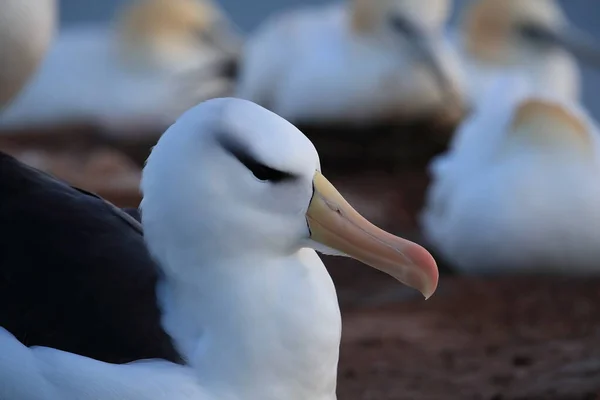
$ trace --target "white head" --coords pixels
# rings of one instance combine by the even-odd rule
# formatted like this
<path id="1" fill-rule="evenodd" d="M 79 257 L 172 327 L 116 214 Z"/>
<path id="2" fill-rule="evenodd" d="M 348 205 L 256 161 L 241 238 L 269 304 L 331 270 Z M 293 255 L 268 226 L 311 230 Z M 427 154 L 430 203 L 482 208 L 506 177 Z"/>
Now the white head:
<path id="1" fill-rule="evenodd" d="M 211 0 L 131 0 L 118 15 L 116 20 L 117 44 L 122 59 L 134 65 L 148 64 L 169 67 L 195 65 L 199 59 L 205 59 L 208 53 L 217 51 L 233 55 L 239 51 L 240 41 L 230 22 Z"/>
<path id="2" fill-rule="evenodd" d="M 600 63 L 600 52 L 589 38 L 574 29 L 568 22 L 559 5 L 553 0 L 470 0 L 463 11 L 461 18 L 461 33 L 468 52 L 475 58 L 491 64 L 510 65 L 522 63 L 537 59 L 544 54 L 559 48 L 570 51 L 575 55 L 592 63 Z"/>
<path id="3" fill-rule="evenodd" d="M 4 0 L 0 6 L 0 109 L 13 99 L 37 69 L 43 58 L 51 42 L 55 28 L 56 10 L 56 0 Z"/>
<path id="4" fill-rule="evenodd" d="M 438 275 L 434 260 L 422 247 L 376 228 L 352 209 L 330 183 L 321 175 L 318 156 L 311 142 L 290 123 L 254 103 L 237 99 L 213 99 L 196 106 L 183 115 L 161 138 L 153 151 L 143 172 L 142 187 L 144 198 L 141 206 L 146 239 L 152 252 L 169 276 L 190 279 L 198 266 L 178 265 L 177 260 L 184 258 L 207 261 L 219 259 L 275 258 L 280 259 L 293 255 L 305 247 L 346 254 L 390 274 L 428 296 L 436 289 Z"/>

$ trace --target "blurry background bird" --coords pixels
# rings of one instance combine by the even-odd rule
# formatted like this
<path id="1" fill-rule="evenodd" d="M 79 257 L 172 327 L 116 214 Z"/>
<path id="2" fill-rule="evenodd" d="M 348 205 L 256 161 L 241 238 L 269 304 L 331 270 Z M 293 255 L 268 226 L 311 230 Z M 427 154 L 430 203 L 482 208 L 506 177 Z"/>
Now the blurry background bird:
<path id="1" fill-rule="evenodd" d="M 460 271 L 478 274 L 536 273 L 599 274 L 600 240 L 600 135 L 596 124 L 579 105 L 556 96 L 543 95 L 533 90 L 516 86 L 523 84 L 517 79 L 504 79 L 486 96 L 486 100 L 470 119 L 465 122 L 455 137 L 456 145 L 434 165 L 432 182 L 422 220 L 425 235 L 434 247 Z"/>
<path id="2" fill-rule="evenodd" d="M 522 73 L 535 85 L 536 89 L 553 93 L 567 99 L 578 100 L 580 95 L 580 74 L 576 58 L 600 68 L 600 47 L 595 44 L 592 38 L 578 31 L 567 19 L 558 3 L 553 0 L 535 0 L 531 1 L 511 0 L 469 0 L 461 9 L 458 24 L 450 34 L 456 48 L 460 55 L 468 78 L 468 92 L 471 103 L 477 103 L 479 97 L 488 89 L 494 78 L 503 72 L 509 71 Z"/>
<path id="3" fill-rule="evenodd" d="M 218 2 L 244 32 L 252 32 L 268 18 L 280 12 L 288 10 L 292 7 L 329 4 L 332 0 L 262 0 L 242 5 L 238 0 L 219 0 Z M 81 1 L 77 0 L 59 0 L 62 6 L 61 19 L 61 24 L 65 26 L 77 25 L 83 22 L 99 22 L 108 21 L 119 6 L 130 0 Z M 557 0 L 556 3 L 562 8 L 573 25 L 597 39 L 600 37 L 600 27 L 597 23 L 597 15 L 595 11 L 595 0 Z M 592 68 L 582 65 L 584 83 L 582 90 L 586 106 L 591 109 L 593 115 L 600 116 L 600 101 L 596 100 L 597 84 L 600 80 L 599 75 Z M 449 23 L 453 27 L 457 25 L 464 7 L 474 0 L 454 0 L 454 9 Z"/>
<path id="4" fill-rule="evenodd" d="M 328 5 L 291 10 L 267 20 L 248 41 L 244 52 L 236 95 L 263 105 L 291 121 L 320 123 L 343 122 L 366 124 L 384 120 L 414 118 L 461 100 L 458 91 L 461 78 L 457 60 L 443 42 L 443 28 L 451 10 L 452 2 L 448 0 L 350 0 Z"/>
<path id="5" fill-rule="evenodd" d="M 57 15 L 55 0 L 5 0 L 0 5 L 3 9 L 0 13 L 0 86 L 0 110 L 6 107 L 27 82 L 30 77 L 38 68 L 41 61 L 44 57 L 54 34 Z M 30 29 L 33 25 L 37 29 Z"/>
<path id="6" fill-rule="evenodd" d="M 226 17 L 211 0 L 131 0 L 119 9 L 113 21 L 107 24 L 84 25 L 64 28 L 59 34 L 38 73 L 0 118 L 0 125 L 5 129 L 85 122 L 97 125 L 110 132 L 128 132 L 140 127 L 164 127 L 170 125 L 179 114 L 204 99 L 226 95 L 231 92 L 230 64 L 236 62 L 241 40 Z"/>

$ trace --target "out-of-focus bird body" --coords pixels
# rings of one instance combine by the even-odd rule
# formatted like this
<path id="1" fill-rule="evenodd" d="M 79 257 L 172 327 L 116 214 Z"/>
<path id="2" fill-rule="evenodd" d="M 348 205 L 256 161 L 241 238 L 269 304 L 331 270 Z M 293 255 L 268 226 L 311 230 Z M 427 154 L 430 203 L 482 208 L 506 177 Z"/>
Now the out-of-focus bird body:
<path id="1" fill-rule="evenodd" d="M 552 273 L 583 274 L 600 272 L 597 266 L 600 217 L 600 185 L 597 178 L 600 171 L 600 147 L 597 127 L 579 107 L 560 98 L 523 90 L 502 96 L 498 91 L 516 89 L 504 81 L 497 84 L 496 91 L 488 94 L 488 101 L 460 130 L 449 153 L 434 161 L 432 167 L 433 181 L 422 219 L 423 228 L 428 239 L 457 269 L 467 273 Z M 496 105 L 492 100 L 496 93 Z"/>
<path id="2" fill-rule="evenodd" d="M 440 89 L 422 61 L 416 60 L 410 43 L 387 26 L 385 14 L 404 13 L 415 18 L 414 23 L 425 32 L 427 42 L 435 51 L 439 63 L 458 91 L 461 78 L 458 61 L 448 46 L 436 37 L 446 19 L 445 2 L 438 2 L 429 8 L 405 2 L 376 2 L 370 5 L 375 11 L 366 11 L 368 4 L 356 0 L 351 7 L 344 3 L 334 4 L 324 7 L 308 7 L 276 17 L 267 22 L 247 44 L 237 95 L 262 104 L 279 114 L 293 121 L 330 122 L 350 121 L 358 124 L 397 118 L 404 118 L 429 111 L 439 106 L 443 99 Z"/>
<path id="3" fill-rule="evenodd" d="M 173 110 L 168 109 L 172 100 L 185 93 L 183 85 L 178 85 L 178 76 L 170 71 L 133 71 L 114 64 L 116 53 L 113 40 L 104 40 L 114 36 L 112 30 L 99 27 L 86 27 L 84 28 L 73 28 L 68 32 L 62 34 L 56 44 L 50 51 L 43 65 L 40 75 L 36 76 L 15 103 L 0 120 L 6 127 L 14 124 L 19 125 L 26 121 L 31 124 L 50 124 L 63 122 L 70 119 L 78 122 L 92 120 L 99 123 L 115 121 L 125 118 L 132 118 L 149 114 L 159 118 L 162 114 L 166 118 Z"/>

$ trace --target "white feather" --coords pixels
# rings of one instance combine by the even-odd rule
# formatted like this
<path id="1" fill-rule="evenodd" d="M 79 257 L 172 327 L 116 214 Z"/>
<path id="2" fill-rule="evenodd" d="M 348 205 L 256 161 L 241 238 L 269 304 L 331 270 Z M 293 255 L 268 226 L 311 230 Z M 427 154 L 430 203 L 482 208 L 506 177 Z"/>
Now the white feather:
<path id="1" fill-rule="evenodd" d="M 206 395 L 198 383 L 196 376 L 191 368 L 157 360 L 148 360 L 143 362 L 119 365 L 106 363 L 77 355 L 46 347 L 26 347 L 7 331 L 0 327 L 0 398 L 16 400 L 125 400 L 207 400 L 212 398 Z"/>

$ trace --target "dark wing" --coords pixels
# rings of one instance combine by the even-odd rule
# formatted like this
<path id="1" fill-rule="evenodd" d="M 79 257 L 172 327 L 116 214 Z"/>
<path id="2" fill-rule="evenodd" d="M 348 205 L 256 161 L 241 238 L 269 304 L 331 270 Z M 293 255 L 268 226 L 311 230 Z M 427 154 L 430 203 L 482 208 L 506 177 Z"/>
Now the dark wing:
<path id="1" fill-rule="evenodd" d="M 182 362 L 169 337 L 162 328 L 155 290 L 159 274 L 158 269 L 145 247 L 141 225 L 132 217 L 94 194 L 74 188 L 46 174 L 27 166 L 0 151 L 0 305 L 0 324 L 28 346 L 39 345 L 52 347 L 109 362 L 121 363 L 146 358 L 161 358 L 176 362 Z"/>
<path id="2" fill-rule="evenodd" d="M 122 211 L 124 212 L 134 219 L 139 223 L 141 223 L 141 214 L 139 209 L 137 208 L 123 208 Z"/>

